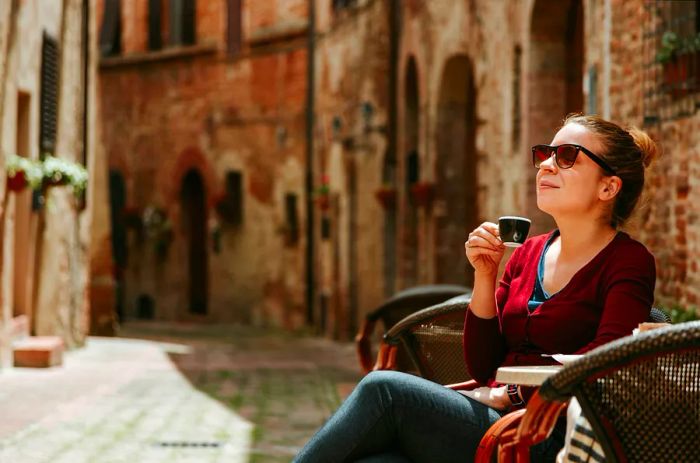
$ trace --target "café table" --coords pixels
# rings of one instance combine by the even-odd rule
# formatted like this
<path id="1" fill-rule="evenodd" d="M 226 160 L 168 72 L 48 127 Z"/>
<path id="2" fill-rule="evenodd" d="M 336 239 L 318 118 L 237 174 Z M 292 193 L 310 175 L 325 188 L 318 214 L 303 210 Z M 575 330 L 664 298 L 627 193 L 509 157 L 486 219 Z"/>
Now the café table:
<path id="1" fill-rule="evenodd" d="M 564 365 L 540 365 L 536 366 L 508 366 L 498 368 L 495 379 L 497 383 L 506 384 L 514 384 L 530 386 L 540 386 L 547 378 L 561 370 Z"/>

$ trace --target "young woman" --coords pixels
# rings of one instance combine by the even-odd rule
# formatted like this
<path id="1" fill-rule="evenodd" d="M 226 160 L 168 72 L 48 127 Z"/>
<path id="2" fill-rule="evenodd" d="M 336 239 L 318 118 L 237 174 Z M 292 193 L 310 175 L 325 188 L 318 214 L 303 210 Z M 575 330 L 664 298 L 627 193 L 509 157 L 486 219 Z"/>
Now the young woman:
<path id="1" fill-rule="evenodd" d="M 495 370 L 501 365 L 530 365 L 554 362 L 541 354 L 579 354 L 628 334 L 648 317 L 652 305 L 655 280 L 655 260 L 643 245 L 618 230 L 634 211 L 644 187 L 644 172 L 657 153 L 656 144 L 643 132 L 634 128 L 627 130 L 595 116 L 572 116 L 567 119 L 550 144 L 532 147 L 533 162 L 537 170 L 537 206 L 554 218 L 557 228 L 549 234 L 533 237 L 513 253 L 497 285 L 497 271 L 504 252 L 496 224 L 486 222 L 470 233 L 465 245 L 466 256 L 475 270 L 475 287 L 465 323 L 464 352 L 469 371 L 484 387 L 460 393 L 411 375 L 395 372 L 374 372 L 366 376 L 343 404 L 295 458 L 297 462 L 463 462 L 472 459 L 481 438 L 487 429 L 514 406 L 522 406 L 532 391 L 494 383 Z M 548 440 L 531 449 L 533 461 L 553 461 L 563 442 L 563 428 L 559 426 Z"/>

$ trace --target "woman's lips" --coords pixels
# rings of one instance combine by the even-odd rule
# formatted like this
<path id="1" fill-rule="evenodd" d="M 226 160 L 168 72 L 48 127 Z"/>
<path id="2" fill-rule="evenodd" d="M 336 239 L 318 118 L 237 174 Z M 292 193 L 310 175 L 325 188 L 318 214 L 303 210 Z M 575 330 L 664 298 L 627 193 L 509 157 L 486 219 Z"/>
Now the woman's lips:
<path id="1" fill-rule="evenodd" d="M 559 187 L 551 183 L 544 181 L 543 181 L 538 184 L 539 189 L 554 189 L 559 188 Z"/>

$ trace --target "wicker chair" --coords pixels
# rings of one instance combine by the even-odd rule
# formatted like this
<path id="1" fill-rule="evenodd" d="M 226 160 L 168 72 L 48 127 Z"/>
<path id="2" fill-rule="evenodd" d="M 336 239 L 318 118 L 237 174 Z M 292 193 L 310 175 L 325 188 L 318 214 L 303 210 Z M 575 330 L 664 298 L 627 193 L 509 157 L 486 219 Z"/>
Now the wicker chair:
<path id="1" fill-rule="evenodd" d="M 441 384 L 451 384 L 471 378 L 467 371 L 462 352 L 462 340 L 465 314 L 471 298 L 471 294 L 463 294 L 427 308 L 408 316 L 396 324 L 385 334 L 374 370 L 398 369 L 412 373 Z M 410 368 L 397 368 L 396 356 L 399 346 L 403 346 L 411 362 Z"/>
<path id="2" fill-rule="evenodd" d="M 584 414 L 590 423 L 608 462 L 659 462 L 663 461 L 696 462 L 700 456 L 700 320 L 662 328 L 617 340 L 594 350 L 579 360 L 568 365 L 545 382 L 530 402 L 519 426 L 511 435 L 504 435 L 499 454 L 499 461 L 529 461 L 529 447 L 547 437 L 555 422 L 551 419 L 563 408 L 570 397 L 575 396 L 580 403 Z"/>
<path id="3" fill-rule="evenodd" d="M 381 322 L 385 331 L 410 314 L 443 301 L 452 297 L 470 292 L 469 288 L 457 285 L 436 284 L 432 285 L 422 285 L 406 289 L 396 294 L 366 316 L 360 329 L 355 338 L 356 346 L 360 364 L 365 374 L 373 369 L 374 357 L 371 341 L 377 322 Z M 399 359 L 401 365 L 407 363 Z"/>
<path id="4" fill-rule="evenodd" d="M 396 324 L 385 335 L 373 370 L 397 370 L 409 372 L 457 390 L 468 390 L 479 386 L 476 381 L 471 380 L 464 361 L 462 340 L 464 320 L 467 308 L 471 299 L 470 294 L 465 294 L 413 313 Z M 513 435 L 526 410 L 518 410 L 505 416 L 492 426 L 481 441 L 476 457 L 476 462 L 491 462 L 496 455 L 496 450 L 503 436 Z M 648 321 L 656 323 L 667 323 L 671 320 L 664 312 L 652 307 Z M 400 346 L 404 347 L 406 353 L 411 361 L 410 367 L 399 365 L 395 359 Z M 552 418 L 556 421 L 558 414 L 566 408 L 562 406 Z"/>

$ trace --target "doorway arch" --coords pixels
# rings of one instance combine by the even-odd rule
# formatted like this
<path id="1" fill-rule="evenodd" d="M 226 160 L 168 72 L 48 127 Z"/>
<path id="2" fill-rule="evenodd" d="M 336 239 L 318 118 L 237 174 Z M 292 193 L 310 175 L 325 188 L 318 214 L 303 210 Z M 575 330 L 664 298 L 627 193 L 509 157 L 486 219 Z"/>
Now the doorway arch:
<path id="1" fill-rule="evenodd" d="M 475 134 L 475 91 L 472 64 L 466 55 L 458 55 L 450 58 L 445 64 L 441 79 L 437 110 L 436 142 L 437 147 L 435 196 L 439 205 L 434 214 L 436 221 L 436 270 L 435 274 L 437 283 L 473 284 L 473 269 L 468 264 L 461 249 L 468 233 L 476 226 L 479 215 L 477 200 L 477 180 Z"/>
<path id="2" fill-rule="evenodd" d="M 405 181 L 404 192 L 404 208 L 402 232 L 402 278 L 404 287 L 410 287 L 418 284 L 418 259 L 419 255 L 418 230 L 418 217 L 416 205 L 410 199 L 410 190 L 412 185 L 420 179 L 420 157 L 419 153 L 420 127 L 420 119 L 418 73 L 415 58 L 411 57 L 408 61 L 405 72 L 404 91 L 405 112 L 404 117 L 404 177 Z"/>
<path id="3" fill-rule="evenodd" d="M 549 143 L 566 115 L 583 111 L 584 37 L 583 6 L 581 0 L 565 0 L 554 2 L 543 0 L 537 0 L 534 4 L 530 21 L 530 37 L 527 92 L 528 97 L 527 120 L 529 125 L 528 134 L 529 146 L 540 143 Z M 531 233 L 539 233 L 549 229 L 554 225 L 551 218 L 537 209 L 535 185 L 534 181 L 527 181 L 528 212 L 533 220 L 533 229 Z M 530 169 L 530 162 L 528 157 L 527 164 Z"/>
<path id="4" fill-rule="evenodd" d="M 188 170 L 183 177 L 181 191 L 182 221 L 187 253 L 188 267 L 188 291 L 189 313 L 203 315 L 208 314 L 208 267 L 206 191 L 202 176 L 198 170 L 193 168 Z"/>

